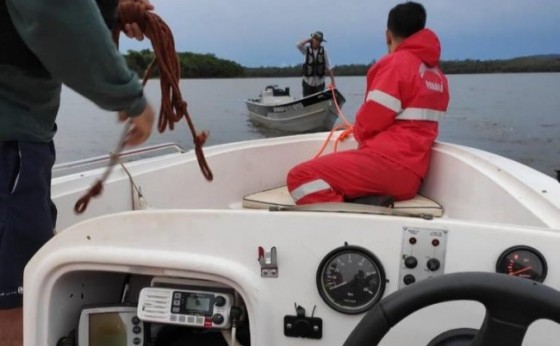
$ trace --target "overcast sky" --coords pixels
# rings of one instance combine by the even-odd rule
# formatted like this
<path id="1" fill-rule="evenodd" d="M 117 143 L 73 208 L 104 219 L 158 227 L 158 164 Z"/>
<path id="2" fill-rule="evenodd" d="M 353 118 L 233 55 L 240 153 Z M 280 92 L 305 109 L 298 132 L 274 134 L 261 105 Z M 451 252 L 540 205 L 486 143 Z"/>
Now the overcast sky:
<path id="1" fill-rule="evenodd" d="M 325 45 L 333 64 L 362 64 L 377 60 L 386 53 L 384 38 L 387 14 L 390 9 L 402 1 L 374 0 L 151 0 L 156 12 L 171 27 L 178 52 L 212 53 L 221 58 L 235 61 L 247 67 L 292 65 L 301 63 L 302 57 L 295 47 L 296 42 L 300 39 L 309 37 L 310 33 L 317 30 L 323 31 L 327 41 Z M 431 0 L 423 2 L 428 14 L 427 25 L 439 35 L 442 45 L 442 59 L 501 59 L 527 55 L 560 53 L 560 0 Z M 139 43 L 123 37 L 121 41 L 121 50 L 150 48 L 149 41 Z"/>

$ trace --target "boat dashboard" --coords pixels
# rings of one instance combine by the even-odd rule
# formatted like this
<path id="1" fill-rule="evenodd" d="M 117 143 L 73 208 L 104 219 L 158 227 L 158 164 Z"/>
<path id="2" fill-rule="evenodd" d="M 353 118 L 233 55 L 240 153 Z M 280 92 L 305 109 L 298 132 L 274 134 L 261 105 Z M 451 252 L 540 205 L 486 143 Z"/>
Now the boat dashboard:
<path id="1" fill-rule="evenodd" d="M 244 210 L 146 210 L 120 213 L 95 218 L 73 225 L 46 244 L 31 261 L 25 271 L 25 345 L 119 345 L 342 345 L 366 314 L 390 295 L 405 289 L 413 291 L 416 284 L 454 273 L 480 272 L 519 277 L 555 289 L 560 289 L 560 231 L 547 228 L 436 218 L 430 220 L 395 216 L 315 212 Z M 416 311 L 391 329 L 380 344 L 385 345 L 448 345 L 433 340 L 453 339 L 455 334 L 445 334 L 457 330 L 467 334 L 479 329 L 485 317 L 485 305 L 475 301 L 457 300 L 432 305 Z M 548 345 L 560 336 L 559 325 L 543 318 L 530 326 L 523 345 Z M 511 301 L 512 306 L 523 311 L 524 301 Z"/>

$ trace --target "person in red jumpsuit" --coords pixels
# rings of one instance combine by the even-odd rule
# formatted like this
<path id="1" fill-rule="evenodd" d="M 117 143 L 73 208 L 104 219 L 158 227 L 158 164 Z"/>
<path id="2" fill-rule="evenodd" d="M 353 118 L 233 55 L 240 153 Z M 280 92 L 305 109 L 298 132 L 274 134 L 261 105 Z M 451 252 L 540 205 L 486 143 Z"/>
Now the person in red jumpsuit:
<path id="1" fill-rule="evenodd" d="M 415 196 L 429 168 L 431 149 L 438 134 L 438 122 L 444 115 L 449 102 L 448 81 L 438 66 L 440 58 L 440 42 L 435 33 L 425 27 L 426 11 L 420 3 L 406 2 L 393 7 L 388 14 L 386 38 L 389 53 L 372 66 L 367 73 L 367 86 L 364 102 L 357 112 L 353 132 L 358 145 L 357 149 L 333 153 L 300 164 L 291 169 L 287 176 L 287 187 L 297 205 L 314 203 L 351 201 L 362 196 L 376 195 L 391 196 L 395 201 L 410 199 Z"/>

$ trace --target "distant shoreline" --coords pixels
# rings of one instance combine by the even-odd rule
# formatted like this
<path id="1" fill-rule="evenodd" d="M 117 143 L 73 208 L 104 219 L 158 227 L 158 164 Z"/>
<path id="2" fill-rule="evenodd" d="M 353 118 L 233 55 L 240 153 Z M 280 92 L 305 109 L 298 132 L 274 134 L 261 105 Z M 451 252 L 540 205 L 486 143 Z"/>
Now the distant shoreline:
<path id="1" fill-rule="evenodd" d="M 177 54 L 180 62 L 182 78 L 244 78 L 267 77 L 296 77 L 301 76 L 301 65 L 282 67 L 267 66 L 263 67 L 245 67 L 234 61 L 219 58 L 212 54 L 202 54 L 186 52 Z M 498 73 L 523 73 L 546 72 L 560 72 L 560 54 L 550 54 L 548 55 L 538 55 L 499 60 L 477 60 L 473 59 L 441 61 L 440 66 L 443 72 L 447 74 L 475 74 Z M 153 59 L 153 52 L 148 50 L 128 51 L 124 56 L 130 68 L 142 76 Z M 372 64 L 348 64 L 335 66 L 334 71 L 337 76 L 364 76 Z M 151 77 L 159 77 L 157 69 Z"/>

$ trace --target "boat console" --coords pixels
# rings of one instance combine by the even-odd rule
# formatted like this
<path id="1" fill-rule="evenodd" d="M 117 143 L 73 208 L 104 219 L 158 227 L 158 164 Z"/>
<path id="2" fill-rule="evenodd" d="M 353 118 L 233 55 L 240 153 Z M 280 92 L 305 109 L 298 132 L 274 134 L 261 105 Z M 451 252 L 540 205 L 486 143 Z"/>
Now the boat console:
<path id="1" fill-rule="evenodd" d="M 97 340 L 119 340 L 114 345 L 303 345 L 319 341 L 327 345 L 341 345 L 368 311 L 393 293 L 448 273 L 469 272 L 501 273 L 531 279 L 551 287 L 560 287 L 560 273 L 553 263 L 560 263 L 560 233 L 520 227 L 378 215 L 341 215 L 332 213 L 288 211 L 271 212 L 253 211 L 168 211 L 151 210 L 116 214 L 83 222 L 59 234 L 33 258 L 26 271 L 26 280 L 37 283 L 26 291 L 26 334 L 32 346 L 36 340 L 48 340 L 47 346 L 73 337 L 83 341 L 77 345 L 96 345 Z M 479 329 L 484 317 L 484 308 L 477 303 L 458 301 L 428 307 L 410 316 L 392 330 L 383 341 L 388 345 L 404 345 L 416 339 L 419 345 L 427 345 L 440 334 L 459 328 Z M 530 345 L 546 345 L 551 335 L 560 336 L 560 328 L 550 322 L 538 321 L 529 330 L 527 338 L 535 342 Z M 84 326 L 85 312 L 89 319 L 89 330 Z"/>

